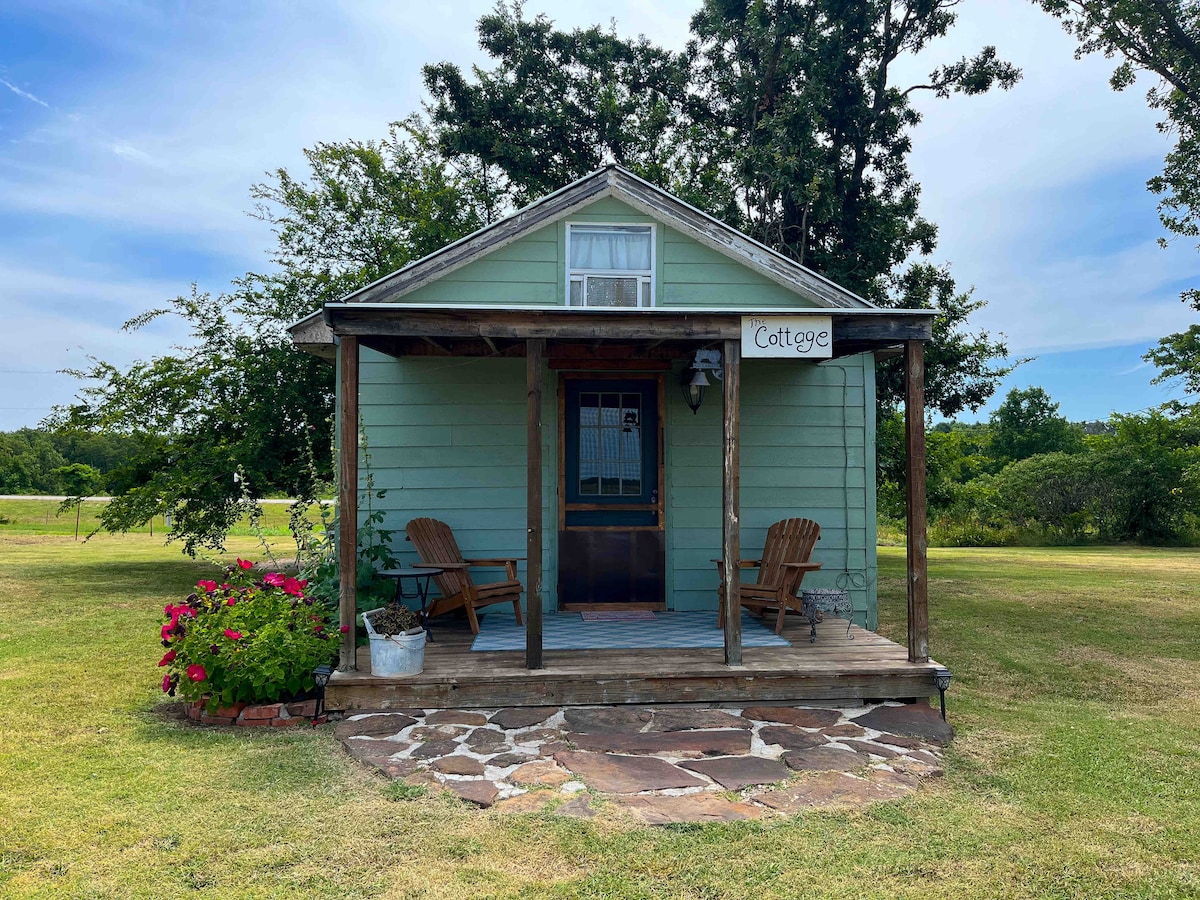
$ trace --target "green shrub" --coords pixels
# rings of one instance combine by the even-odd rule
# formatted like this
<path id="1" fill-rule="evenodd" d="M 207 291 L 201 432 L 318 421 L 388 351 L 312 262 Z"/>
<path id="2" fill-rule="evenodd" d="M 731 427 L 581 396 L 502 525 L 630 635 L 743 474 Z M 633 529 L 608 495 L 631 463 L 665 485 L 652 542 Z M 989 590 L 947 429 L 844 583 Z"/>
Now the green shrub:
<path id="1" fill-rule="evenodd" d="M 305 594 L 307 582 L 279 573 L 268 573 L 255 582 L 248 579 L 252 563 L 240 559 L 226 570 L 227 584 L 201 580 L 183 604 L 165 606 L 161 637 L 167 652 L 158 665 L 167 669 L 162 686 L 167 694 L 190 700 L 206 698 L 209 712 L 238 702 L 259 703 L 291 700 L 306 695 L 313 687 L 312 671 L 318 666 L 332 661 L 337 652 L 333 609 Z"/>

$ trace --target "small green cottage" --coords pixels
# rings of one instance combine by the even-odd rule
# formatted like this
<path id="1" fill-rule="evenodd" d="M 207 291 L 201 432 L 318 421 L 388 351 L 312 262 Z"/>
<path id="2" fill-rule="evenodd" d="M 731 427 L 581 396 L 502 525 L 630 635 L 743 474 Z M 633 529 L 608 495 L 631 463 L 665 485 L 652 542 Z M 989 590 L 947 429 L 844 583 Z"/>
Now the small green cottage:
<path id="1" fill-rule="evenodd" d="M 931 332 L 930 312 L 878 308 L 616 166 L 608 166 L 334 303 L 291 328 L 296 346 L 335 361 L 338 368 L 340 523 L 343 553 L 356 547 L 364 453 L 390 529 L 424 516 L 449 523 L 465 557 L 519 557 L 526 625 L 525 654 L 457 652 L 434 643 L 422 683 L 459 703 L 490 696 L 480 684 L 504 671 L 498 703 L 812 698 L 823 696 L 916 696 L 931 679 L 925 598 L 922 349 Z M 718 560 L 759 557 L 770 524 L 792 516 L 813 519 L 822 530 L 803 587 L 848 590 L 857 645 L 840 652 L 846 668 L 836 685 L 782 678 L 772 689 L 765 673 L 829 672 L 846 640 L 791 641 L 793 658 L 742 648 L 740 615 L 725 616 L 723 650 L 628 650 L 601 666 L 633 669 L 605 691 L 577 686 L 597 681 L 577 667 L 610 651 L 542 651 L 543 624 L 548 617 L 591 610 L 707 611 L 717 628 Z M 876 625 L 875 360 L 899 352 L 907 360 L 910 469 L 910 637 L 908 651 L 869 633 Z M 379 690 L 347 641 L 331 689 L 360 686 L 347 705 L 415 705 L 412 682 Z M 853 661 L 882 643 L 896 652 L 855 682 Z M 738 566 L 725 566 L 728 609 L 737 609 Z M 343 582 L 343 622 L 355 616 L 353 577 Z M 685 689 L 666 680 L 686 677 L 685 651 L 700 681 Z M 482 631 L 514 613 L 500 604 L 489 608 Z M 663 668 L 657 688 L 644 682 L 648 661 Z M 748 668 L 759 673 L 741 685 L 727 677 Z M 397 548 L 410 564 L 419 559 L 406 544 Z"/>

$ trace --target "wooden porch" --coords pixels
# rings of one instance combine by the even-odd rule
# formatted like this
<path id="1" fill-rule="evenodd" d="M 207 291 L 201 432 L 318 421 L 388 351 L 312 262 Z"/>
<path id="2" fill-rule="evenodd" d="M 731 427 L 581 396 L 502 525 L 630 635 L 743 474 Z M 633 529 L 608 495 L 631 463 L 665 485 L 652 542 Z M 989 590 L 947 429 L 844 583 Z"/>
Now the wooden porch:
<path id="1" fill-rule="evenodd" d="M 847 638 L 847 621 L 828 617 L 818 628 L 818 642 L 810 644 L 808 623 L 797 618 L 788 620 L 783 632 L 791 647 L 744 647 L 741 667 L 728 667 L 721 649 L 661 650 L 545 650 L 541 669 L 528 669 L 524 652 L 472 652 L 472 635 L 465 624 L 438 620 L 434 642 L 426 646 L 424 670 L 420 675 L 391 679 L 371 676 L 368 647 L 358 648 L 356 669 L 335 672 L 327 689 L 327 705 L 334 710 L 409 708 L 592 705 L 655 703 L 754 703 L 805 700 L 853 703 L 859 700 L 921 698 L 934 694 L 933 673 L 942 666 L 932 660 L 910 662 L 907 648 L 855 625 Z"/>
<path id="2" fill-rule="evenodd" d="M 344 633 L 338 668 L 343 678 L 355 679 L 363 668 L 355 643 L 359 478 L 359 344 L 395 356 L 436 353 L 452 357 L 511 355 L 525 358 L 527 403 L 526 628 L 527 642 L 522 677 L 529 678 L 546 666 L 542 624 L 544 520 L 543 493 L 543 366 L 551 360 L 599 350 L 603 343 L 620 355 L 606 362 L 629 365 L 648 359 L 675 358 L 682 347 L 720 347 L 723 368 L 722 541 L 725 654 L 716 673 L 740 675 L 745 664 L 739 601 L 742 557 L 740 513 L 741 331 L 745 310 L 633 309 L 588 310 L 563 308 L 464 310 L 363 303 L 327 304 L 323 322 L 305 322 L 293 329 L 293 338 L 303 347 L 321 330 L 336 341 L 339 388 L 338 508 L 339 518 L 340 619 L 350 630 Z M 832 317 L 832 357 L 872 351 L 899 352 L 903 356 L 905 385 L 908 629 L 904 660 L 913 665 L 929 665 L 925 458 L 924 343 L 933 333 L 929 310 L 838 310 Z M 817 699 L 806 694 L 793 694 L 792 699 Z"/>

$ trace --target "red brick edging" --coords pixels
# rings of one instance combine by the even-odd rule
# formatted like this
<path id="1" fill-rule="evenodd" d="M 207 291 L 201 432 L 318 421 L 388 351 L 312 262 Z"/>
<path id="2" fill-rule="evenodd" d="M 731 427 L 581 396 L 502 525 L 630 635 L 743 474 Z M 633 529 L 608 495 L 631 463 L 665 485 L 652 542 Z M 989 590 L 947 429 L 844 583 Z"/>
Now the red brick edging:
<path id="1" fill-rule="evenodd" d="M 198 700 L 186 705 L 187 718 L 201 724 L 252 727 L 283 727 L 307 724 L 318 725 L 327 721 L 327 715 L 315 716 L 317 700 L 313 699 L 299 702 L 251 705 L 244 703 L 238 703 L 228 707 L 216 709 L 211 715 L 205 711 L 206 700 Z"/>

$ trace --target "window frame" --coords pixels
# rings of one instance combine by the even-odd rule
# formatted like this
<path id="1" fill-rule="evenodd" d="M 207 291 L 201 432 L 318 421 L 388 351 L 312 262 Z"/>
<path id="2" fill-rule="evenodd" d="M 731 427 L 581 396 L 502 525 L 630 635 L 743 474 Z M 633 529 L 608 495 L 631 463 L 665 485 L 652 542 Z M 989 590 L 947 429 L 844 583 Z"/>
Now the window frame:
<path id="1" fill-rule="evenodd" d="M 639 309 L 654 308 L 657 304 L 657 224 L 650 222 L 614 222 L 568 221 L 565 228 L 565 256 L 564 303 L 566 307 L 574 309 Z M 580 269 L 571 268 L 571 234 L 574 226 L 589 228 L 648 228 L 650 240 L 650 265 L 648 270 Z M 634 307 L 590 307 L 587 303 L 587 277 L 638 278 L 638 304 Z M 577 307 L 571 304 L 571 284 L 577 280 L 581 282 L 581 305 Z M 649 287 L 649 302 L 643 306 L 642 296 L 646 283 Z"/>

